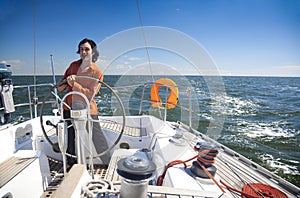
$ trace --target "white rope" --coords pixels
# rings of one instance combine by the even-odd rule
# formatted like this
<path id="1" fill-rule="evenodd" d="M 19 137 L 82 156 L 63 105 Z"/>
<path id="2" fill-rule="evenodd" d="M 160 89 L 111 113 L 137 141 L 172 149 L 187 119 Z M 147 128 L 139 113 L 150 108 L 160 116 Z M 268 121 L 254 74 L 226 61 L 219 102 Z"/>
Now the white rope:
<path id="1" fill-rule="evenodd" d="M 111 194 L 118 194 L 119 192 L 112 182 L 107 180 L 101 179 L 99 180 L 95 180 L 87 182 L 86 184 L 82 186 L 81 193 L 81 198 L 89 198 L 104 197 L 104 195 Z"/>

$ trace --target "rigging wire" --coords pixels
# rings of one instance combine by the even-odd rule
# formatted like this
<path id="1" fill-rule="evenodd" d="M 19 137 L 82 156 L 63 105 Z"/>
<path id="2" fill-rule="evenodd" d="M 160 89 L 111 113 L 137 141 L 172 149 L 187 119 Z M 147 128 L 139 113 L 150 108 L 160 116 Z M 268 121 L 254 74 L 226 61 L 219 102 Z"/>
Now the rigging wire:
<path id="1" fill-rule="evenodd" d="M 155 81 L 154 79 L 152 67 L 150 59 L 149 51 L 147 42 L 144 29 L 143 27 L 144 27 L 143 25 L 142 18 L 138 2 L 138 0 L 136 0 L 136 4 L 138 12 L 140 24 L 142 32 L 144 43 L 147 55 L 148 62 L 150 69 L 150 71 L 153 82 Z"/>
<path id="2" fill-rule="evenodd" d="M 33 41 L 34 39 L 34 56 L 33 54 L 34 58 L 34 94 L 33 101 L 35 109 L 35 117 L 37 117 L 37 102 L 36 85 L 36 0 L 34 0 L 34 17 L 33 21 L 34 29 L 33 37 L 34 35 Z"/>
<path id="3" fill-rule="evenodd" d="M 142 18 L 139 6 L 138 0 L 136 0 L 136 5 L 139 17 L 139 20 L 141 28 L 143 39 L 146 51 L 148 62 L 150 70 L 151 77 L 153 82 L 155 81 L 154 78 L 153 71 L 151 63 L 149 51 L 146 37 L 143 24 L 142 19 Z M 160 118 L 162 118 L 162 113 L 160 109 L 158 107 L 157 109 L 159 113 Z M 158 96 L 158 93 L 154 94 L 157 96 Z M 158 100 L 158 98 L 155 99 Z"/>

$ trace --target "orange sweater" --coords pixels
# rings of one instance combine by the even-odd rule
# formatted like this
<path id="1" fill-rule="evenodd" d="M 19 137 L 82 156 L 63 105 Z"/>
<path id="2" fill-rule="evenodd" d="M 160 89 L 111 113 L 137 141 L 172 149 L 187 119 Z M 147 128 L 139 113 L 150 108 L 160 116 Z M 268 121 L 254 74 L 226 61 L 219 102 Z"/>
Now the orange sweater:
<path id="1" fill-rule="evenodd" d="M 77 91 L 83 93 L 87 98 L 90 101 L 92 97 L 93 97 L 90 108 L 91 115 L 98 115 L 98 110 L 94 95 L 96 95 L 99 91 L 100 87 L 98 83 L 96 81 L 87 79 L 82 79 L 78 78 L 74 83 L 73 87 L 67 86 L 68 92 L 75 91 Z M 67 77 L 71 75 L 84 76 L 91 77 L 96 79 L 103 80 L 103 74 L 99 67 L 94 63 L 87 69 L 83 71 L 79 71 L 79 68 L 81 64 L 82 60 L 81 59 L 71 63 L 69 67 L 67 69 L 62 79 L 63 80 L 67 78 Z M 81 96 L 72 94 L 67 97 L 65 101 L 70 107 L 73 101 L 81 101 L 86 105 L 84 101 L 85 101 Z M 66 110 L 70 110 L 70 108 L 65 105 L 64 104 L 64 109 Z"/>

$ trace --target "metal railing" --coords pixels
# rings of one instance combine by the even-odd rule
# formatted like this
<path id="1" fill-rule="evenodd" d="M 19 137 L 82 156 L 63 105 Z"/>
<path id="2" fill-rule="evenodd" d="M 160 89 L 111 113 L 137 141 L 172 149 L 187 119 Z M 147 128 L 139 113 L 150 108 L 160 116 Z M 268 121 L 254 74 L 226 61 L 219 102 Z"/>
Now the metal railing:
<path id="1" fill-rule="evenodd" d="M 25 89 L 27 94 L 27 98 L 27 102 L 23 102 L 26 101 L 26 97 L 24 94 L 24 97 L 20 103 L 18 103 L 14 104 L 15 109 L 16 108 L 28 106 L 29 108 L 30 119 L 32 119 L 38 117 L 38 106 L 42 104 L 42 100 L 39 101 L 38 98 L 34 98 L 35 95 L 33 91 L 37 88 L 41 88 L 43 89 L 45 93 L 53 86 L 53 83 L 45 83 L 43 84 L 18 85 L 14 85 L 14 94 L 21 91 L 16 91 L 18 90 Z M 143 104 L 145 103 L 149 103 L 151 104 L 155 102 L 160 104 L 162 105 L 158 108 L 164 110 L 164 119 L 166 122 L 168 112 L 168 108 L 165 106 L 170 103 L 167 102 L 169 89 L 169 85 L 160 84 L 161 88 L 161 89 L 165 89 L 165 95 L 161 102 L 152 101 L 148 99 L 145 99 L 145 94 L 146 88 L 152 87 L 151 86 L 155 83 L 145 83 L 143 86 L 140 104 L 139 109 L 139 115 L 141 115 L 143 108 Z M 175 105 L 176 107 L 188 112 L 189 125 L 191 128 L 192 124 L 192 115 L 194 114 L 198 115 L 192 109 L 192 90 L 191 88 L 179 87 L 181 90 L 181 92 L 184 88 L 187 94 L 185 95 L 188 101 L 188 105 L 184 106 L 177 104 Z M 46 101 L 45 100 L 45 104 L 54 104 L 58 105 L 58 102 L 56 98 L 54 99 L 50 99 Z M 162 117 L 161 112 L 162 111 L 159 111 L 160 117 Z M 1 107 L 0 111 L 4 109 L 5 108 Z M 120 88 L 122 87 L 116 87 L 116 89 Z M 46 87 L 50 87 L 47 90 Z"/>
<path id="2" fill-rule="evenodd" d="M 38 105 L 42 105 L 42 101 L 38 101 L 38 98 L 34 98 L 33 88 L 44 87 L 49 87 L 48 91 L 54 85 L 51 83 L 47 83 L 43 84 L 38 84 L 32 85 L 34 84 L 28 85 L 17 85 L 13 86 L 14 90 L 14 92 L 19 92 L 19 90 L 24 89 L 26 89 L 27 95 L 27 101 L 29 102 L 23 102 L 15 104 L 14 105 L 15 109 L 16 108 L 27 106 L 29 107 L 30 119 L 32 119 L 38 117 Z M 49 101 L 45 101 L 45 103 L 50 104 L 57 104 L 57 101 L 55 100 L 47 100 Z M 22 101 L 26 101 L 25 97 L 25 95 L 23 100 L 22 98 Z M 4 110 L 4 107 L 1 107 L 0 110 Z M 47 89 L 45 89 L 45 92 L 47 92 Z"/>

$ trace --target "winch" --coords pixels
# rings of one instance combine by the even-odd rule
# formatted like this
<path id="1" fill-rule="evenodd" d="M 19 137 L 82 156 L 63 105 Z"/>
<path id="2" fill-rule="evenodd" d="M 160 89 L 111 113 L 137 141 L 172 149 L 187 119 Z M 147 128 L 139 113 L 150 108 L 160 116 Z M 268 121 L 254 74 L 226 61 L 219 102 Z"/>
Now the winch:
<path id="1" fill-rule="evenodd" d="M 156 165 L 152 162 L 148 155 L 149 149 L 144 149 L 137 152 L 133 155 L 122 159 L 118 161 L 117 166 L 117 171 L 120 176 L 123 177 L 122 184 L 121 182 L 120 198 L 137 197 L 146 198 L 148 189 L 148 183 L 154 175 L 156 169 Z"/>
<path id="2" fill-rule="evenodd" d="M 218 152 L 218 148 L 215 144 L 208 142 L 206 142 L 202 141 L 204 142 L 199 142 L 194 146 L 194 150 L 198 152 L 198 155 L 197 160 L 193 161 L 192 166 L 190 169 L 192 172 L 194 174 L 199 177 L 204 178 L 209 178 L 211 177 L 207 174 L 207 170 L 211 175 L 212 176 L 214 176 L 217 170 L 215 166 L 213 165 L 215 161 L 215 157 L 217 156 Z"/>

